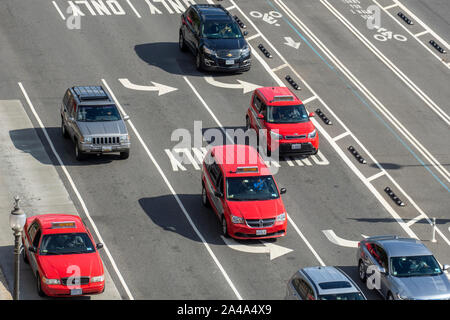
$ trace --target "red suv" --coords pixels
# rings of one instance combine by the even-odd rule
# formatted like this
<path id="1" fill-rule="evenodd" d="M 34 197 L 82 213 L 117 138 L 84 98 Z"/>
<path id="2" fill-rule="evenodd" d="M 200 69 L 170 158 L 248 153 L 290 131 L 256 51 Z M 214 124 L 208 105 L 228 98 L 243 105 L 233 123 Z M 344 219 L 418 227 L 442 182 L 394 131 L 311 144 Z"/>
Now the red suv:
<path id="1" fill-rule="evenodd" d="M 286 87 L 264 87 L 255 90 L 252 96 L 251 103 L 246 116 L 246 128 L 256 130 L 259 137 L 259 130 L 265 129 L 267 132 L 265 136 L 267 147 L 267 155 L 271 156 L 271 152 L 278 149 L 279 154 L 293 154 L 312 155 L 318 153 L 319 143 L 318 133 L 310 118 L 314 116 L 313 112 L 308 114 L 305 107 L 300 99 Z"/>
<path id="2" fill-rule="evenodd" d="M 270 171 L 256 149 L 247 145 L 226 145 L 213 147 L 206 155 L 202 167 L 202 204 L 207 207 L 212 207 L 222 224 L 222 232 L 224 236 L 229 236 L 240 239 L 259 238 L 273 238 L 286 235 L 287 216 L 281 195 L 286 192 L 286 188 L 279 189 Z"/>

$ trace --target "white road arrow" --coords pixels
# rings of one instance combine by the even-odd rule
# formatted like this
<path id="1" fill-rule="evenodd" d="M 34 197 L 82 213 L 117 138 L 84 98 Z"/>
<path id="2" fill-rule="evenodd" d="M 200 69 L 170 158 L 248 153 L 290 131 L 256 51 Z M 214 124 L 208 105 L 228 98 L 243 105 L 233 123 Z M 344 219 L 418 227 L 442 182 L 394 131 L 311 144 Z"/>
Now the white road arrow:
<path id="1" fill-rule="evenodd" d="M 290 37 L 284 37 L 284 38 L 286 42 L 283 43 L 285 44 L 292 47 L 296 49 L 300 49 L 299 48 L 301 44 L 300 42 L 296 42 Z"/>
<path id="2" fill-rule="evenodd" d="M 143 91 L 158 91 L 158 95 L 160 96 L 167 93 L 177 90 L 179 89 L 172 87 L 161 84 L 152 81 L 150 82 L 154 85 L 152 86 L 148 86 L 138 85 L 131 83 L 128 79 L 124 78 L 120 78 L 122 79 L 118 79 L 124 87 L 134 90 Z"/>
<path id="3" fill-rule="evenodd" d="M 204 76 L 205 80 L 211 85 L 223 88 L 238 89 L 243 89 L 243 93 L 245 94 L 246 93 L 251 92 L 256 89 L 261 87 L 261 86 L 247 82 L 240 80 L 236 80 L 240 83 L 238 84 L 234 84 L 224 83 L 214 80 L 213 77 L 208 76 Z"/>
<path id="4" fill-rule="evenodd" d="M 255 246 L 247 245 L 239 243 L 232 239 L 221 236 L 221 237 L 227 246 L 235 250 L 247 253 L 269 253 L 270 257 L 270 261 L 277 258 L 294 250 L 277 245 L 273 244 L 274 243 L 263 242 L 264 246 Z"/>
<path id="5" fill-rule="evenodd" d="M 349 247 L 356 248 L 358 247 L 358 242 L 360 241 L 352 241 L 341 238 L 337 236 L 333 230 L 322 230 L 322 231 L 325 235 L 329 241 L 337 245 L 345 247 Z M 363 235 L 362 236 L 363 238 L 367 238 L 367 236 Z"/>

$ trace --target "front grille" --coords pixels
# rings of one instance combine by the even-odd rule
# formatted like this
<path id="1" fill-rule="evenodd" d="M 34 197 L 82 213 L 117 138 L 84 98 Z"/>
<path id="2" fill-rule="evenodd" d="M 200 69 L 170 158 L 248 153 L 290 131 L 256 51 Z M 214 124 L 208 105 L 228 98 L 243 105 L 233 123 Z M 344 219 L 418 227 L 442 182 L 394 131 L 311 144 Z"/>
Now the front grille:
<path id="1" fill-rule="evenodd" d="M 241 52 L 242 51 L 238 49 L 236 50 L 218 50 L 216 51 L 217 55 L 218 58 L 229 59 L 235 59 L 240 57 Z"/>
<path id="2" fill-rule="evenodd" d="M 246 222 L 249 227 L 254 228 L 263 228 L 270 227 L 274 224 L 275 220 L 275 218 L 272 218 L 268 219 L 246 219 Z"/>
<path id="3" fill-rule="evenodd" d="M 305 139 L 306 137 L 306 135 L 289 135 L 284 137 L 286 138 L 284 139 L 289 139 L 287 140 L 294 139 Z"/>
<path id="4" fill-rule="evenodd" d="M 235 236 L 245 238 L 259 238 L 266 237 L 279 236 L 283 235 L 286 231 L 285 230 L 281 230 L 273 233 L 268 233 L 265 235 L 248 234 L 242 233 L 235 233 Z"/>
<path id="5" fill-rule="evenodd" d="M 120 140 L 120 138 L 118 137 L 94 137 L 92 143 L 95 144 L 99 144 L 103 145 L 106 144 L 119 144 Z"/>
<path id="6" fill-rule="evenodd" d="M 73 277 L 70 278 L 61 278 L 61 284 L 66 286 L 69 285 L 84 285 L 89 284 L 90 278 L 91 277 L 81 277 L 79 278 Z M 68 283 L 69 279 L 71 283 Z"/>

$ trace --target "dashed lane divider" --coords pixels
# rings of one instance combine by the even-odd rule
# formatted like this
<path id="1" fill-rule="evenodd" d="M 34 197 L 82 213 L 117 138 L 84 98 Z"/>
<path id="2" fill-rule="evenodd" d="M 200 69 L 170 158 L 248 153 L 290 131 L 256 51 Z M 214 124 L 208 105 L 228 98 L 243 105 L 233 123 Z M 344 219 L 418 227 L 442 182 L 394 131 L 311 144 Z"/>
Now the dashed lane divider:
<path id="1" fill-rule="evenodd" d="M 395 203 L 400 206 L 405 206 L 405 203 L 399 198 L 396 195 L 389 187 L 386 187 L 384 190 Z"/>
<path id="2" fill-rule="evenodd" d="M 327 118 L 325 114 L 320 110 L 320 108 L 318 108 L 317 110 L 316 108 L 316 113 L 327 125 L 331 125 L 332 124 L 331 120 Z"/>
<path id="3" fill-rule="evenodd" d="M 412 20 L 411 20 L 405 15 L 401 12 L 398 12 L 398 16 L 406 22 L 407 24 L 412 25 L 414 24 Z"/>
<path id="4" fill-rule="evenodd" d="M 349 146 L 348 149 L 360 163 L 365 164 L 367 163 L 365 159 L 359 154 L 353 146 Z"/>
<path id="5" fill-rule="evenodd" d="M 433 40 L 430 40 L 429 43 L 437 50 L 441 53 L 445 54 L 446 52 L 440 45 Z"/>
<path id="6" fill-rule="evenodd" d="M 258 47 L 263 53 L 267 58 L 272 58 L 272 56 L 270 52 L 261 44 L 259 44 Z"/>

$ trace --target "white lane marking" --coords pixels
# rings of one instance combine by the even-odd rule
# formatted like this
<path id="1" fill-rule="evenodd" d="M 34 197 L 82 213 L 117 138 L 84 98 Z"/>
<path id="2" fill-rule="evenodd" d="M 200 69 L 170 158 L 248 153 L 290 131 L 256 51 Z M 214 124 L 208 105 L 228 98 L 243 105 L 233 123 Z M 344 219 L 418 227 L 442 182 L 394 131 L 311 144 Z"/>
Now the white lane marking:
<path id="1" fill-rule="evenodd" d="M 336 233 L 332 230 L 322 230 L 322 231 L 329 241 L 335 244 L 340 246 L 345 247 L 357 248 L 358 246 L 359 241 L 352 241 L 341 238 L 335 234 Z"/>
<path id="2" fill-rule="evenodd" d="M 333 140 L 336 141 L 337 141 L 351 134 L 350 133 L 350 132 L 347 131 L 343 133 L 338 135 L 339 136 L 334 137 Z"/>
<path id="3" fill-rule="evenodd" d="M 235 8 L 235 6 L 230 6 L 225 9 L 228 11 L 229 11 Z"/>
<path id="4" fill-rule="evenodd" d="M 95 223 L 91 217 L 89 211 L 76 186 L 74 182 L 54 146 L 48 134 L 46 129 L 36 111 L 24 87 L 21 82 L 17 82 L 35 118 L 44 134 L 51 149 L 57 160 L 60 167 L 64 173 L 82 207 L 84 211 L 86 216 L 91 224 L 97 237 L 100 242 L 104 244 L 103 248 L 109 259 L 111 264 L 125 291 L 127 295 L 130 300 L 134 300 L 134 299 L 114 260 Z"/>
<path id="5" fill-rule="evenodd" d="M 414 34 L 415 37 L 419 37 L 425 34 L 429 33 L 426 29 L 425 31 Z"/>
<path id="6" fill-rule="evenodd" d="M 317 99 L 317 96 L 313 96 L 311 97 L 306 99 L 302 101 L 304 103 L 302 104 L 306 104 L 313 101 Z"/>
<path id="7" fill-rule="evenodd" d="M 180 208 L 186 218 L 196 234 L 205 247 L 224 277 L 238 299 L 241 300 L 243 299 L 237 290 L 227 273 L 207 242 L 194 223 L 179 197 L 172 186 L 162 169 L 150 151 L 148 147 L 137 130 L 133 123 L 129 119 L 128 123 L 132 129 L 151 161 L 154 165 L 158 171 Z M 111 89 L 103 78 L 102 81 L 116 103 L 122 114 L 126 114 L 125 111 L 118 101 Z"/>
<path id="8" fill-rule="evenodd" d="M 261 241 L 265 246 L 256 246 L 243 244 L 238 242 L 231 238 L 227 238 L 223 236 L 221 236 L 222 239 L 227 246 L 234 250 L 247 253 L 269 253 L 270 260 L 273 260 L 281 256 L 293 251 L 292 249 L 286 248 L 269 242 Z"/>
<path id="9" fill-rule="evenodd" d="M 385 175 L 386 173 L 387 172 L 383 170 L 379 172 L 378 173 L 373 175 L 368 178 L 367 179 L 368 182 L 371 182 L 376 179 L 380 177 Z"/>
<path id="10" fill-rule="evenodd" d="M 260 34 L 256 34 L 254 35 L 253 35 L 249 37 L 246 38 L 247 42 L 248 41 L 252 40 L 261 36 Z"/>
<path id="11" fill-rule="evenodd" d="M 235 84 L 225 83 L 217 81 L 211 76 L 203 76 L 206 81 L 206 82 L 214 86 L 222 88 L 235 89 L 243 89 L 243 93 L 246 94 L 246 93 L 254 91 L 256 89 L 261 87 L 262 86 L 239 80 L 236 81 L 240 83 L 239 84 Z"/>
<path id="12" fill-rule="evenodd" d="M 420 215 L 414 218 L 407 222 L 408 227 L 410 227 L 414 224 L 420 220 L 425 219 L 423 218 L 427 218 L 422 214 L 420 214 Z"/>
<path id="13" fill-rule="evenodd" d="M 131 0 L 127 0 L 128 5 L 129 5 L 134 12 L 138 18 L 141 18 L 141 16 L 137 10 L 136 9 L 131 2 Z"/>
<path id="14" fill-rule="evenodd" d="M 366 186 L 369 190 L 389 213 L 410 236 L 414 238 L 418 238 L 414 233 L 404 222 L 401 218 L 384 199 L 379 193 L 368 181 L 332 139 L 329 135 L 315 119 L 312 120 L 318 129 L 331 144 L 338 154 L 349 167 Z M 331 114 L 344 129 L 350 132 L 353 139 L 381 170 L 385 170 L 380 164 L 359 140 L 347 127 L 333 111 L 317 94 L 311 87 L 296 71 L 278 51 L 274 45 L 262 34 L 256 26 L 240 8 L 241 7 L 235 6 L 249 23 L 259 32 L 263 38 L 280 58 L 283 62 L 288 64 L 294 75 L 299 78 L 312 93 L 317 96 L 322 105 L 323 105 L 329 110 Z M 425 216 L 429 224 L 432 222 L 411 198 L 386 171 L 386 175 L 392 183 L 396 189 L 400 190 L 415 209 Z M 276 76 L 258 53 L 254 51 L 254 56 L 260 61 L 266 70 L 273 78 L 278 83 L 282 83 L 281 79 Z M 450 242 L 437 227 L 436 230 L 450 247 Z M 309 37 L 314 41 L 315 35 L 313 39 L 310 35 Z M 234 0 L 229 0 L 234 4 Z M 285 9 L 282 10 L 289 14 Z M 301 27 L 304 32 L 305 29 Z"/>
<path id="15" fill-rule="evenodd" d="M 295 223 L 291 218 L 289 214 L 287 214 L 287 216 L 289 223 L 293 226 L 297 233 L 300 237 L 305 243 L 309 249 L 313 254 L 321 266 L 325 266 L 325 264 L 317 252 L 312 246 L 310 243 L 300 230 Z"/>
<path id="16" fill-rule="evenodd" d="M 288 66 L 287 64 L 283 64 L 279 66 L 272 69 L 273 72 L 276 72 Z"/>
<path id="17" fill-rule="evenodd" d="M 174 91 L 179 90 L 176 88 L 161 84 L 152 81 L 150 82 L 154 85 L 152 86 L 137 85 L 132 83 L 127 79 L 125 78 L 120 78 L 119 81 L 125 87 L 129 89 L 140 91 L 158 91 L 158 96 L 160 96 L 168 93 Z"/>
<path id="18" fill-rule="evenodd" d="M 424 92 L 408 77 L 390 60 L 374 45 L 353 25 L 337 10 L 326 0 L 319 0 L 323 5 L 339 20 L 377 57 L 404 83 L 433 111 L 448 125 L 450 125 L 450 116 L 444 111 Z"/>
<path id="19" fill-rule="evenodd" d="M 285 41 L 284 44 L 294 48 L 295 49 L 299 49 L 299 48 L 301 44 L 301 42 L 297 42 L 295 41 L 290 37 L 284 37 Z"/>
<path id="20" fill-rule="evenodd" d="M 391 124 L 412 144 L 431 165 L 434 168 L 450 183 L 450 174 L 434 157 L 398 120 L 349 70 L 336 57 L 311 31 L 307 26 L 303 24 L 281 0 L 275 0 L 275 1 L 304 33 L 312 40 L 331 61 L 333 61 L 336 66 L 366 97 Z M 280 56 L 279 52 L 272 46 L 273 50 Z"/>
<path id="21" fill-rule="evenodd" d="M 382 9 L 389 10 L 390 9 L 399 6 L 397 4 L 394 4 L 387 6 Z"/>
<path id="22" fill-rule="evenodd" d="M 430 33 L 437 39 L 442 39 L 436 34 L 427 26 L 423 24 L 422 23 L 422 27 L 426 29 L 425 33 L 421 32 L 421 33 L 415 35 L 405 26 L 393 15 L 389 12 L 385 10 L 383 11 L 390 16 L 394 21 L 408 33 L 419 42 L 419 44 L 423 47 L 437 59 L 441 62 L 448 68 L 450 69 L 450 64 L 445 63 L 440 56 L 433 51 L 428 45 L 419 39 L 419 35 L 420 36 L 426 33 Z M 375 0 L 372 1 L 381 8 L 381 5 Z M 412 17 L 411 12 L 407 13 Z M 446 43 L 444 42 L 446 41 L 442 42 L 440 43 Z M 418 22 L 420 21 L 415 20 Z"/>
<path id="23" fill-rule="evenodd" d="M 56 9 L 63 20 L 67 20 L 66 19 L 64 15 L 55 1 L 52 1 L 53 4 Z"/>

